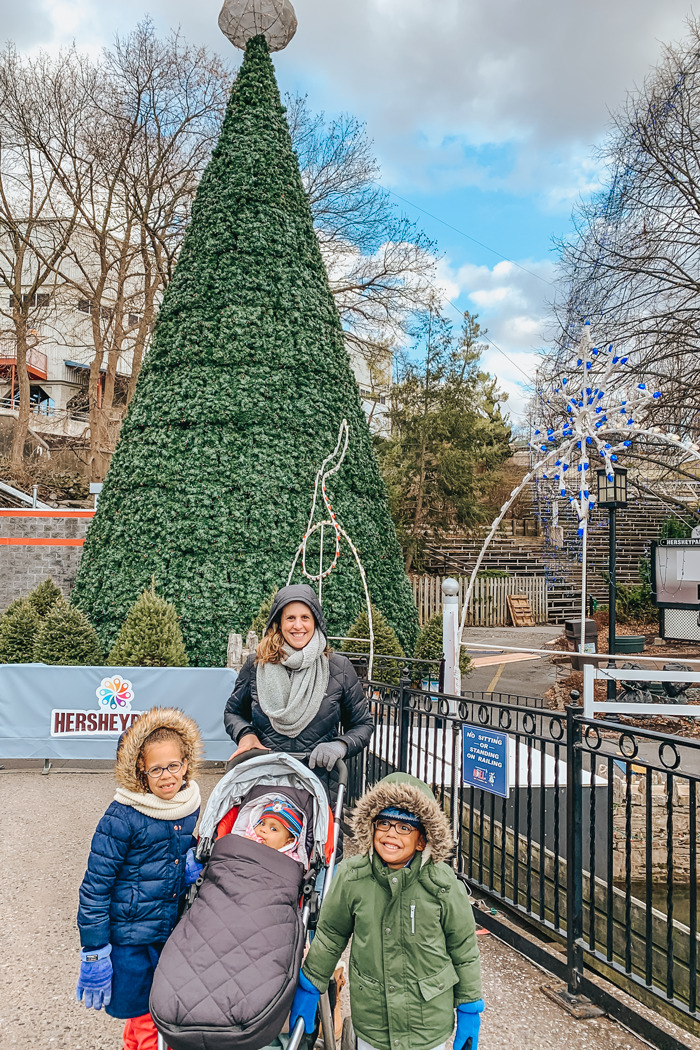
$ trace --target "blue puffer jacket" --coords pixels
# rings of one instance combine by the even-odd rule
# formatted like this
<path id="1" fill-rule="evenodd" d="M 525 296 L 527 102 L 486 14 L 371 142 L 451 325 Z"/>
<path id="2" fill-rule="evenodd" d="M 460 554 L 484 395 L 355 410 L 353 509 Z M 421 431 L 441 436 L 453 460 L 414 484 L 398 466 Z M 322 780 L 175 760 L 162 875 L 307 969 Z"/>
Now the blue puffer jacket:
<path id="1" fill-rule="evenodd" d="M 195 842 L 193 835 L 199 811 L 175 821 L 151 818 L 129 806 L 113 801 L 101 819 L 92 841 L 87 870 L 79 892 L 78 924 L 83 949 L 99 948 L 109 943 L 128 945 L 156 944 L 165 942 L 176 924 L 184 885 L 185 856 L 188 850 Z"/>

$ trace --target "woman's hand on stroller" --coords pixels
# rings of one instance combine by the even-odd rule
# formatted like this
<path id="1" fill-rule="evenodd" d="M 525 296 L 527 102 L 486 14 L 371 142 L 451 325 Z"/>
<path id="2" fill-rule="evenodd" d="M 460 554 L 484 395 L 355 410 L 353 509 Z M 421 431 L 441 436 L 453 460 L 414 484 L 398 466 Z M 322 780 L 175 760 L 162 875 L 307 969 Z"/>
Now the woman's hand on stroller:
<path id="1" fill-rule="evenodd" d="M 228 761 L 230 761 L 235 757 L 249 750 L 258 749 L 264 749 L 256 734 L 252 733 L 247 733 L 242 736 L 238 742 L 238 746 L 237 748 L 230 757 Z"/>
<path id="2" fill-rule="evenodd" d="M 316 1026 L 316 1016 L 320 995 L 319 991 L 305 976 L 300 970 L 298 986 L 295 994 L 290 1013 L 290 1034 L 293 1030 L 300 1016 L 304 1022 L 305 1034 L 312 1034 Z"/>
<path id="3" fill-rule="evenodd" d="M 185 885 L 190 886 L 196 882 L 203 869 L 204 865 L 201 864 L 196 860 L 194 846 L 187 851 L 185 865 Z"/>
<path id="4" fill-rule="evenodd" d="M 100 949 L 93 949 L 81 950 L 81 962 L 80 973 L 76 991 L 76 1001 L 83 1001 L 86 1008 L 93 1008 L 98 1010 L 109 1005 L 111 998 L 113 968 L 110 957 L 112 945 L 108 944 Z"/>
<path id="5" fill-rule="evenodd" d="M 344 758 L 347 752 L 347 746 L 343 741 L 335 740 L 318 744 L 312 751 L 309 758 L 309 768 L 321 767 L 329 771 L 332 770 L 338 760 Z"/>

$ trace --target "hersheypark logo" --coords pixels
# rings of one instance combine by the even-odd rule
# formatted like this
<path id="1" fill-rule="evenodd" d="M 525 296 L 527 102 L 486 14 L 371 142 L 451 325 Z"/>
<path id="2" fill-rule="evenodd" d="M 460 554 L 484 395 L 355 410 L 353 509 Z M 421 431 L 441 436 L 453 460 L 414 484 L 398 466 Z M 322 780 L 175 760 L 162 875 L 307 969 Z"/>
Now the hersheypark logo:
<path id="1" fill-rule="evenodd" d="M 131 705 L 134 698 L 132 683 L 116 674 L 111 677 L 103 678 L 95 690 L 97 709 L 54 709 L 51 713 L 51 736 L 97 735 L 112 736 L 121 734 L 140 716 L 141 712 L 132 711 Z"/>

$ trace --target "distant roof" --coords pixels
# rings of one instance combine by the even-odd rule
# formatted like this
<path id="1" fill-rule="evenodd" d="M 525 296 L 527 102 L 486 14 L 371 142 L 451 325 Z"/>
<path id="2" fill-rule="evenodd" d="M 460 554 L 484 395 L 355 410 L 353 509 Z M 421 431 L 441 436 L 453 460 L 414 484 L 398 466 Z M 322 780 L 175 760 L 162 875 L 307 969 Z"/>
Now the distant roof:
<path id="1" fill-rule="evenodd" d="M 69 360 L 63 360 L 66 367 L 78 370 L 89 371 L 90 369 L 90 365 L 88 365 Z M 117 369 L 117 374 L 124 377 L 129 377 L 131 373 Z M 102 366 L 100 369 L 100 373 L 106 373 L 106 366 Z"/>

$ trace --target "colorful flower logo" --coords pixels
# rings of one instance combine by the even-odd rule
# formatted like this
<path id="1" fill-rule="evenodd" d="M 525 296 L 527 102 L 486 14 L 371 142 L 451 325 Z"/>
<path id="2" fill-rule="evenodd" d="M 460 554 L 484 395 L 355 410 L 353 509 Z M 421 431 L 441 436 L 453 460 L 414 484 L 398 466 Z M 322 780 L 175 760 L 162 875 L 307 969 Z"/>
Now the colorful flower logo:
<path id="1" fill-rule="evenodd" d="M 95 693 L 101 708 L 116 710 L 127 712 L 131 710 L 131 705 L 134 695 L 131 682 L 118 676 L 103 679 Z"/>

